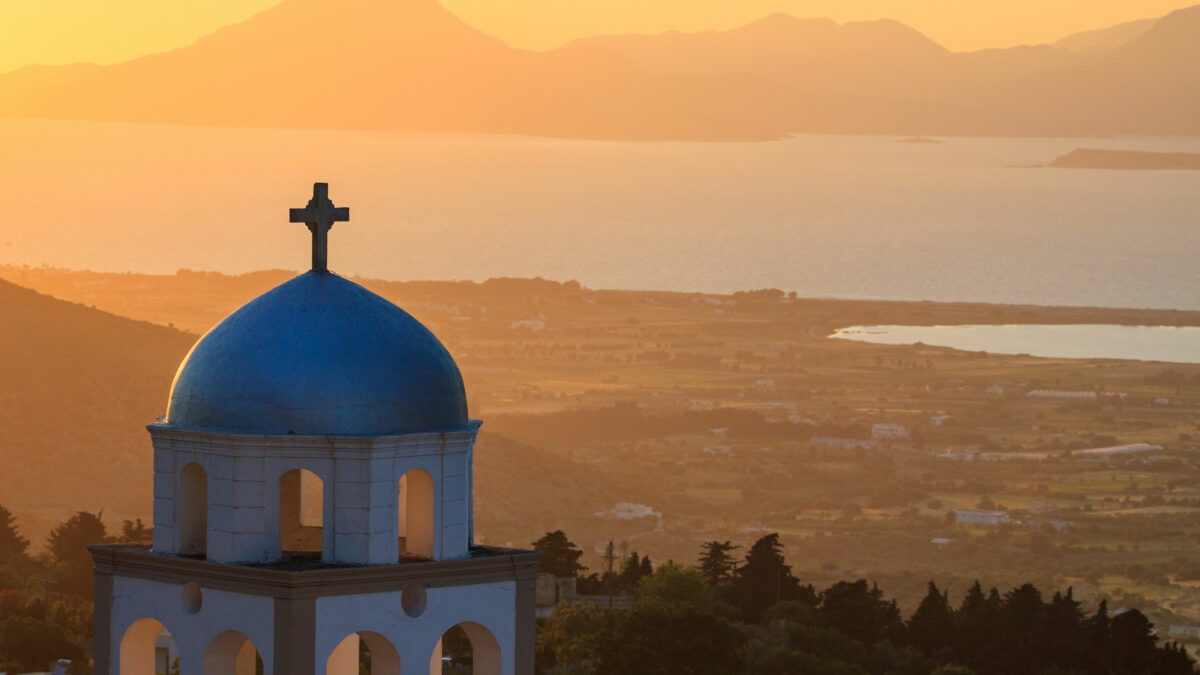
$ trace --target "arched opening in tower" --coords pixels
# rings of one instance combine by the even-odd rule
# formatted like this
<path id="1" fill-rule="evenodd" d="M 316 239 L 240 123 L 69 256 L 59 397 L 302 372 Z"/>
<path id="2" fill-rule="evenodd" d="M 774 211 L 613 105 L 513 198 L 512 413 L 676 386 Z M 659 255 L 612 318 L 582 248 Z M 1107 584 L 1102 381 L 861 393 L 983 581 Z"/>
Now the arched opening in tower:
<path id="1" fill-rule="evenodd" d="M 323 480 L 313 472 L 303 469 L 294 469 L 283 474 L 280 478 L 279 534 L 281 551 L 285 554 L 302 555 L 320 554 L 323 550 L 324 538 L 324 497 Z"/>
<path id="2" fill-rule="evenodd" d="M 122 675 L 154 675 L 171 672 L 178 662 L 178 652 L 173 637 L 158 620 L 151 618 L 143 618 L 130 625 L 122 637 L 118 650 L 118 672 Z"/>
<path id="3" fill-rule="evenodd" d="M 326 675 L 401 675 L 399 653 L 388 639 L 374 632 L 362 631 L 348 636 L 333 650 L 326 662 Z"/>
<path id="4" fill-rule="evenodd" d="M 434 481 L 431 474 L 421 469 L 412 469 L 405 473 L 399 480 L 399 511 L 398 515 L 399 549 L 400 558 L 410 557 L 433 558 L 434 554 Z"/>
<path id="5" fill-rule="evenodd" d="M 203 467 L 196 463 L 190 463 L 183 468 L 180 475 L 179 512 L 179 554 L 185 556 L 205 556 L 207 549 L 207 475 Z"/>
<path id="6" fill-rule="evenodd" d="M 490 630 L 480 624 L 472 622 L 463 622 L 451 628 L 444 633 L 433 653 L 430 664 L 430 675 L 501 675 L 501 652 L 499 643 Z"/>
<path id="7" fill-rule="evenodd" d="M 233 629 L 220 634 L 210 643 L 204 654 L 202 675 L 261 675 L 264 671 L 263 661 L 255 645 L 243 634 Z"/>

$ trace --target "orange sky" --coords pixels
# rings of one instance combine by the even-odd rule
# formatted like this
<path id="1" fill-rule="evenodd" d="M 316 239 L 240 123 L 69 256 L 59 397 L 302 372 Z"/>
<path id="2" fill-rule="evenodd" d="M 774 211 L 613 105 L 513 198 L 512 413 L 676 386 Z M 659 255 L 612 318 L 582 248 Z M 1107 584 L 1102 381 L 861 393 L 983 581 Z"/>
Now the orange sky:
<path id="1" fill-rule="evenodd" d="M 1199 0 L 736 0 L 446 0 L 442 3 L 471 24 L 516 46 L 537 49 L 550 48 L 573 38 L 603 33 L 653 32 L 734 27 L 773 12 L 786 12 L 799 17 L 827 16 L 842 21 L 891 17 L 914 27 L 950 49 L 963 50 L 1048 42 L 1073 32 L 1104 27 L 1129 20 L 1161 15 Z M 31 63 L 114 62 L 187 44 L 224 24 L 241 20 L 279 0 L 38 0 L 34 2 L 6 0 L 0 30 L 0 72 Z"/>

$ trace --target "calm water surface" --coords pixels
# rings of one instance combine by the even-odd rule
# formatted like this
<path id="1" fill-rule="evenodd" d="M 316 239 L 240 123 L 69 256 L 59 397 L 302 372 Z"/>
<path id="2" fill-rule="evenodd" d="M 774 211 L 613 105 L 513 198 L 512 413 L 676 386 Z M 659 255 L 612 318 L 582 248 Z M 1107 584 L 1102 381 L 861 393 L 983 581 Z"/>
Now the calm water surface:
<path id="1" fill-rule="evenodd" d="M 1200 363 L 1200 327 L 1092 325 L 986 325 L 918 326 L 887 325 L 883 326 L 855 326 L 839 329 L 830 337 L 886 344 L 912 344 L 919 343 L 950 347 L 963 350 L 1010 354 L 1029 354 L 1035 356 L 1075 358 L 1102 358 L 1191 363 Z"/>
<path id="2" fill-rule="evenodd" d="M 351 207 L 352 219 L 331 231 L 330 268 L 343 274 L 395 279 L 484 279 L 503 275 L 577 279 L 588 287 L 722 292 L 771 286 L 812 296 L 1200 309 L 1200 172 L 1087 171 L 1014 168 L 1048 161 L 1077 147 L 1200 152 L 1200 139 L 949 139 L 943 144 L 900 144 L 890 137 L 803 136 L 769 143 L 624 143 L 493 136 L 240 129 L 50 121 L 0 120 L 0 180 L 4 184 L 5 224 L 0 236 L 0 262 L 103 270 L 171 273 L 181 268 L 239 272 L 269 268 L 300 269 L 308 264 L 308 232 L 287 222 L 287 208 L 305 204 L 314 181 L 329 181 L 334 202 Z"/>

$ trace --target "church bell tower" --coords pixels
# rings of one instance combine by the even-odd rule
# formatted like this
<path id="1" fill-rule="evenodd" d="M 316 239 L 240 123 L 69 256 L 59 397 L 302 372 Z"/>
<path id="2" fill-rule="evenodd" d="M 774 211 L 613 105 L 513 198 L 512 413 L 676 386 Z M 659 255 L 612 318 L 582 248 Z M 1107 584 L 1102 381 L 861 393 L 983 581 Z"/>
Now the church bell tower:
<path id="1" fill-rule="evenodd" d="M 327 236 L 334 222 L 349 220 L 349 210 L 330 203 L 325 184 L 316 184 L 307 208 L 291 210 L 291 222 L 306 223 L 313 237 L 313 269 L 244 305 L 203 336 L 183 361 L 172 385 L 166 415 L 148 426 L 154 449 L 153 545 L 95 546 L 95 672 L 99 675 L 156 675 L 177 668 L 180 675 L 359 675 L 362 662 L 372 675 L 442 674 L 442 636 L 460 626 L 470 641 L 474 674 L 527 675 L 533 673 L 536 552 L 476 546 L 473 542 L 473 449 L 480 422 L 469 419 L 461 374 L 449 353 L 428 329 L 394 304 L 327 270 Z"/>

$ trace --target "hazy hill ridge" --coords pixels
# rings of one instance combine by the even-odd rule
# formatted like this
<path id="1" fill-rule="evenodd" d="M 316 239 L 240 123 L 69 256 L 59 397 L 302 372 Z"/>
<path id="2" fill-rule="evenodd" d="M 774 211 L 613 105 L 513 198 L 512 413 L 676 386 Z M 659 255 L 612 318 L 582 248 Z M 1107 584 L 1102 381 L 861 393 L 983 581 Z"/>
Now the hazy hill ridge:
<path id="1" fill-rule="evenodd" d="M 800 20 L 780 13 L 730 31 L 588 38 L 545 53 L 514 49 L 460 21 L 433 0 L 285 0 L 278 5 L 183 48 L 110 66 L 31 67 L 0 76 L 0 116 L 159 122 L 243 126 L 384 129 L 411 131 L 510 133 L 581 138 L 746 140 L 775 138 L 793 132 L 971 135 L 1200 134 L 1200 7 L 1176 11 L 1150 25 L 1121 26 L 1088 35 L 1068 37 L 1060 44 L 953 54 L 907 26 L 889 20 L 837 24 L 826 19 Z"/>
<path id="2" fill-rule="evenodd" d="M 1112 49 L 1124 45 L 1143 34 L 1158 21 L 1157 17 L 1126 22 L 1106 28 L 1081 32 L 1069 35 L 1054 42 L 1053 46 L 1077 52 Z"/>

